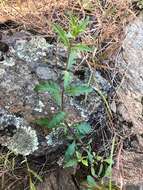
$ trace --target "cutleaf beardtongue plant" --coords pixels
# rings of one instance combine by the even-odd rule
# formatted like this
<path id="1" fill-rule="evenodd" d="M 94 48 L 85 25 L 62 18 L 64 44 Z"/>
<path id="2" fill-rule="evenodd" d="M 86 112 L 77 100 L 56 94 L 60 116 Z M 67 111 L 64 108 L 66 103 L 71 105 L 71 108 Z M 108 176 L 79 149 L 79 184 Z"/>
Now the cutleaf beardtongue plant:
<path id="1" fill-rule="evenodd" d="M 96 186 L 95 178 L 103 176 L 103 163 L 108 163 L 111 169 L 112 162 L 110 165 L 107 160 L 102 158 L 101 156 L 96 155 L 93 151 L 91 147 L 92 139 L 84 138 L 92 132 L 92 128 L 89 123 L 85 122 L 76 123 L 71 125 L 66 121 L 68 116 L 65 112 L 65 96 L 69 96 L 74 97 L 83 94 L 87 95 L 87 94 L 92 92 L 94 89 L 89 86 L 89 84 L 82 84 L 78 85 L 78 84 L 74 85 L 72 82 L 74 78 L 72 71 L 78 57 L 78 54 L 82 52 L 91 52 L 93 49 L 84 44 L 76 43 L 77 38 L 83 31 L 84 33 L 89 21 L 88 18 L 84 20 L 79 21 L 77 18 L 72 16 L 69 22 L 69 30 L 67 33 L 59 24 L 54 24 L 54 31 L 57 33 L 59 41 L 67 48 L 67 52 L 68 56 L 66 63 L 65 68 L 62 74 L 62 84 L 57 83 L 51 80 L 43 82 L 36 86 L 35 91 L 43 93 L 48 92 L 51 96 L 59 108 L 59 112 L 54 114 L 51 120 L 47 118 L 42 118 L 36 121 L 37 124 L 44 126 L 51 129 L 60 127 L 64 127 L 66 136 L 70 143 L 69 144 L 65 152 L 64 161 L 64 167 L 76 167 L 79 163 L 83 165 L 89 169 L 90 173 L 87 177 L 88 189 L 92 190 L 93 185 L 95 188 Z M 98 162 L 102 162 L 98 174 L 95 170 Z M 85 142 L 86 139 L 86 143 Z"/>
<path id="2" fill-rule="evenodd" d="M 81 144 L 83 144 L 81 139 L 86 135 L 90 133 L 91 131 L 91 127 L 88 123 L 84 122 L 70 126 L 66 120 L 68 116 L 65 112 L 64 109 L 64 95 L 73 97 L 78 96 L 82 94 L 87 94 L 93 91 L 93 90 L 89 85 L 85 84 L 76 85 L 72 84 L 73 78 L 73 73 L 72 71 L 79 53 L 84 52 L 91 52 L 92 50 L 93 49 L 84 44 L 80 43 L 76 43 L 76 39 L 81 33 L 85 32 L 87 26 L 89 22 L 89 19 L 87 18 L 84 20 L 79 21 L 76 17 L 72 16 L 69 22 L 69 30 L 68 32 L 63 29 L 60 25 L 56 24 L 55 23 L 53 27 L 55 32 L 57 33 L 59 41 L 66 47 L 68 56 L 66 63 L 65 68 L 62 74 L 62 78 L 63 80 L 62 84 L 59 84 L 54 81 L 50 80 L 48 81 L 42 82 L 38 85 L 35 87 L 35 91 L 42 93 L 47 92 L 49 93 L 59 108 L 60 111 L 53 116 L 51 120 L 47 118 L 42 118 L 36 121 L 39 125 L 45 126 L 51 129 L 52 128 L 59 127 L 62 122 L 70 132 L 73 137 L 69 138 L 74 141 L 69 145 L 69 146 L 65 155 L 65 161 L 68 162 L 71 158 L 75 152 L 76 148 L 76 143 L 78 142 Z M 85 163 L 84 158 L 81 163 Z M 69 156 L 67 155 L 70 154 Z"/>
<path id="3" fill-rule="evenodd" d="M 88 167 L 90 175 L 87 176 L 88 189 L 92 189 L 97 186 L 95 179 L 102 176 L 104 171 L 106 177 L 107 176 L 106 171 L 103 170 L 103 164 L 105 163 L 109 165 L 107 168 L 108 171 L 111 170 L 112 163 L 110 164 L 108 163 L 108 159 L 104 159 L 97 155 L 93 151 L 91 147 L 92 139 L 84 138 L 92 132 L 92 128 L 89 123 L 85 122 L 76 123 L 71 125 L 66 121 L 68 116 L 65 112 L 65 108 L 64 104 L 65 96 L 69 96 L 73 97 L 78 96 L 82 94 L 86 95 L 94 90 L 93 88 L 86 84 L 74 85 L 72 82 L 74 78 L 73 75 L 73 67 L 76 63 L 77 57 L 78 57 L 78 53 L 83 52 L 90 52 L 93 50 L 85 44 L 76 43 L 76 39 L 81 33 L 85 31 L 86 27 L 88 24 L 88 18 L 84 20 L 80 21 L 75 17 L 71 17 L 69 26 L 69 30 L 67 33 L 60 25 L 56 24 L 54 26 L 54 30 L 58 35 L 59 39 L 67 49 L 68 58 L 66 63 L 64 72 L 62 73 L 63 77 L 62 84 L 59 84 L 54 81 L 49 81 L 43 82 L 36 86 L 35 89 L 38 92 L 48 92 L 56 103 L 59 108 L 59 112 L 53 115 L 52 119 L 50 120 L 47 118 L 42 118 L 36 121 L 38 125 L 44 126 L 51 129 L 61 127 L 65 127 L 65 133 L 70 143 L 69 144 L 65 152 L 64 159 L 64 167 L 74 167 L 76 168 L 79 163 L 87 167 Z M 94 170 L 99 162 L 101 162 L 100 168 L 98 173 Z"/>

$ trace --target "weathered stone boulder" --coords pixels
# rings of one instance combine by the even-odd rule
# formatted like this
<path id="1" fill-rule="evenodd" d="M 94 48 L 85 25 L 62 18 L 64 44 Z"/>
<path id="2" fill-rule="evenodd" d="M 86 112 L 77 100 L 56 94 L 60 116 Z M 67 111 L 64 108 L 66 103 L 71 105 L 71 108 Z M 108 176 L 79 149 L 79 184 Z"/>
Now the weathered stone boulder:
<path id="1" fill-rule="evenodd" d="M 122 115 L 125 120 L 132 122 L 134 127 L 133 130 L 142 133 L 143 127 L 143 17 L 141 14 L 141 16 L 137 18 L 126 28 L 125 37 L 125 38 L 122 45 L 122 50 L 117 59 L 117 66 L 123 76 L 122 81 L 119 87 L 117 92 L 120 98 L 120 100 L 123 104 L 118 105 L 118 110 Z"/>
<path id="2" fill-rule="evenodd" d="M 45 154 L 51 156 L 51 153 L 56 151 L 55 156 L 60 156 L 64 148 L 65 142 L 62 133 L 62 129 L 53 130 L 51 131 L 41 128 L 34 124 L 35 120 L 41 117 L 51 117 L 51 115 L 59 110 L 59 108 L 52 99 L 50 93 L 38 93 L 34 91 L 35 85 L 42 81 L 53 80 L 60 84 L 61 84 L 63 70 L 67 57 L 65 49 L 59 45 L 53 44 L 48 44 L 44 38 L 40 36 L 33 36 L 29 33 L 21 31 L 13 34 L 14 35 L 3 34 L 2 38 L 2 42 L 7 44 L 9 47 L 9 51 L 5 53 L 6 52 L 1 51 L 0 67 L 0 89 L 1 87 L 0 96 L 0 135 L 1 139 L 0 144 L 4 146 L 18 154 L 21 154 L 25 156 L 30 155 L 40 156 Z M 103 110 L 104 108 L 104 104 L 103 97 L 101 97 L 97 91 L 98 90 L 102 91 L 102 96 L 107 97 L 111 87 L 110 83 L 106 79 L 102 77 L 100 73 L 93 69 L 92 74 L 96 80 L 92 80 L 91 84 L 94 90 L 89 96 L 88 94 L 86 101 L 83 96 L 76 97 L 76 98 L 65 96 L 65 111 L 70 114 L 68 120 L 69 124 L 75 122 L 89 120 L 91 114 L 94 113 L 94 121 L 91 123 L 99 126 L 100 120 L 104 126 L 105 124 L 105 110 L 103 115 L 98 109 Z M 80 84 L 87 84 L 91 74 L 89 69 L 84 63 L 78 68 L 78 72 L 74 69 L 73 72 L 74 78 L 73 83 Z M 98 115 L 98 120 L 96 117 L 96 112 Z M 81 61 L 79 56 L 78 62 Z"/>
<path id="3" fill-rule="evenodd" d="M 121 51 L 118 55 L 116 65 L 122 76 L 122 80 L 117 90 L 118 97 L 117 104 L 117 112 L 118 116 L 122 116 L 122 122 L 120 126 L 120 130 L 123 130 L 125 121 L 128 123 L 128 128 L 123 136 L 123 146 L 124 150 L 122 154 L 118 159 L 120 158 L 121 163 L 119 163 L 118 168 L 118 173 L 116 170 L 114 177 L 116 176 L 115 180 L 119 182 L 123 181 L 125 183 L 133 184 L 138 184 L 143 182 L 143 127 L 143 16 L 141 15 L 138 17 L 126 27 L 125 34 L 125 38 L 123 41 Z M 133 186 L 131 184 L 130 188 Z"/>

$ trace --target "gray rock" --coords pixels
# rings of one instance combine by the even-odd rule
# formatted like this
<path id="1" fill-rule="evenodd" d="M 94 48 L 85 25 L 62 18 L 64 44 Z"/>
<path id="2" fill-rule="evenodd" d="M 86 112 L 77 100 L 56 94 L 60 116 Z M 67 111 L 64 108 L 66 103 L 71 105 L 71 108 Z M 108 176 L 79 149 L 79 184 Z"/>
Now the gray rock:
<path id="1" fill-rule="evenodd" d="M 0 111 L 0 144 L 4 146 L 7 146 L 7 148 L 16 154 L 21 154 L 25 156 L 26 156 L 33 153 L 34 151 L 38 149 L 38 145 L 39 145 L 37 134 L 35 130 L 30 127 L 26 121 L 19 117 L 13 116 L 15 115 L 10 114 L 6 111 L 2 109 Z"/>
<path id="2" fill-rule="evenodd" d="M 50 155 L 52 151 L 53 152 L 59 148 L 59 147 L 64 145 L 64 141 L 62 137 L 63 132 L 60 130 L 56 130 L 51 132 L 46 136 L 45 134 L 45 136 L 41 134 L 35 129 L 31 127 L 25 119 L 14 115 L 14 114 L 9 113 L 7 110 L 0 108 L 0 143 L 2 146 L 6 146 L 6 147 L 17 155 L 19 154 L 25 156 L 31 155 L 31 154 L 35 156 L 44 155 L 45 153 Z"/>
<path id="3" fill-rule="evenodd" d="M 46 52 L 47 54 L 48 49 L 50 46 L 46 41 L 45 39 L 39 36 L 33 36 L 29 41 L 25 39 L 21 39 L 17 40 L 14 46 L 14 47 L 16 54 L 19 58 L 24 60 L 28 62 L 38 61 L 41 58 L 46 57 Z"/>
<path id="4" fill-rule="evenodd" d="M 39 66 L 38 68 L 37 66 L 36 72 L 37 76 L 41 79 L 47 80 L 51 79 L 52 80 L 56 80 L 57 76 L 56 73 L 53 71 L 54 70 L 47 67 L 45 67 Z"/>
<path id="5" fill-rule="evenodd" d="M 44 130 L 39 134 L 38 129 L 32 125 L 34 120 L 45 116 L 47 118 L 59 110 L 59 108 L 48 93 L 38 93 L 34 91 L 35 86 L 42 80 L 48 80 L 50 79 L 58 81 L 61 83 L 63 75 L 63 68 L 67 59 L 66 50 L 59 46 L 58 48 L 58 52 L 55 56 L 56 45 L 49 45 L 43 37 L 27 35 L 17 33 L 12 40 L 12 36 L 3 38 L 4 41 L 9 44 L 10 48 L 9 54 L 4 55 L 4 59 L 1 63 L 0 68 L 0 109 L 6 109 L 8 113 L 4 113 L 0 119 L 0 123 L 4 117 L 6 124 L 6 129 L 10 126 L 7 119 L 8 115 L 17 120 L 17 114 L 23 118 L 21 124 L 19 129 L 15 123 L 10 123 L 16 127 L 16 134 L 14 130 L 11 137 L 7 132 L 3 137 L 4 141 L 0 143 L 8 148 L 18 154 L 29 155 L 29 154 L 36 155 L 50 154 L 51 152 L 58 151 L 57 158 L 65 147 L 63 135 L 63 130 L 54 130 L 47 133 L 49 134 L 43 134 Z M 94 79 L 90 81 L 94 91 L 86 97 L 83 96 L 74 98 L 75 97 L 64 96 L 64 101 L 65 112 L 70 113 L 67 121 L 70 124 L 89 119 L 89 115 L 94 112 L 97 112 L 98 108 L 103 103 L 103 96 L 107 97 L 111 86 L 107 80 L 102 77 L 100 73 L 95 70 L 93 72 Z M 88 67 L 81 66 L 84 71 L 85 69 L 85 75 L 83 76 L 74 75 L 73 84 L 79 85 L 83 84 L 87 84 L 90 78 L 90 71 Z M 31 137 L 26 136 L 26 133 L 33 134 L 33 137 L 37 136 L 38 140 L 38 149 L 32 149 L 27 146 L 28 151 L 25 146 L 21 144 L 21 139 L 24 143 L 27 141 L 29 145 L 32 144 Z M 0 124 L 0 130 L 4 133 L 2 128 L 3 124 Z M 98 118 L 102 116 L 102 118 L 106 116 L 100 113 Z M 102 93 L 102 98 L 99 94 L 98 90 Z M 94 125 L 99 121 L 95 119 Z M 25 120 L 27 124 L 23 124 Z M 21 151 L 19 150 L 21 145 Z M 58 65 L 57 58 L 59 62 Z M 39 140 L 39 136 L 41 140 Z"/>
<path id="6" fill-rule="evenodd" d="M 132 121 L 132 122 L 134 126 L 134 131 L 141 131 L 143 128 L 143 107 L 142 103 L 143 91 L 143 17 L 141 14 L 139 17 L 134 20 L 131 24 L 127 26 L 126 31 L 125 38 L 122 45 L 123 49 L 123 50 L 119 55 L 117 59 L 117 66 L 122 74 L 123 74 L 123 78 L 120 87 L 117 92 L 123 105 L 118 108 L 119 112 L 121 113 L 125 120 Z"/>
<path id="7" fill-rule="evenodd" d="M 136 142 L 134 137 L 141 137 L 143 130 L 143 104 L 142 100 L 143 96 L 143 16 L 141 15 L 138 17 L 127 26 L 125 33 L 125 38 L 122 45 L 122 50 L 117 58 L 117 66 L 120 71 L 122 75 L 122 80 L 117 92 L 119 98 L 117 108 L 116 106 L 117 112 L 119 117 L 122 116 L 122 122 L 120 119 L 120 128 L 123 132 L 123 137 L 129 137 L 129 143 L 121 155 L 124 159 L 123 169 L 124 173 L 124 180 L 123 178 L 125 184 L 131 184 L 130 186 L 128 186 L 124 189 L 142 189 L 142 186 L 137 185 L 137 186 L 132 185 L 133 184 L 137 184 L 142 183 L 143 179 L 143 159 L 142 155 L 143 149 L 142 142 L 142 138 L 137 138 Z M 133 146 L 134 150 L 130 151 L 127 149 Z M 115 179 L 118 183 L 119 179 L 119 175 Z M 116 171 L 113 176 L 116 177 Z M 126 127 L 125 124 L 129 124 Z"/>

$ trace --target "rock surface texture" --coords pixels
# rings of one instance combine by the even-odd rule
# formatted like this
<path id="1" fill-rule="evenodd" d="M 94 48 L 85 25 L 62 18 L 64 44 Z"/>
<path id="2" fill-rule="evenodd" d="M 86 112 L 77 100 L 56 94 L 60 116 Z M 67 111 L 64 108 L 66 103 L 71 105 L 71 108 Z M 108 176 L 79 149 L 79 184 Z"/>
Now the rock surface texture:
<path id="1" fill-rule="evenodd" d="M 67 57 L 65 49 L 59 45 L 53 44 L 49 44 L 46 39 L 40 36 L 34 36 L 27 32 L 22 31 L 20 32 L 16 32 L 11 35 L 3 33 L 1 43 L 6 44 L 9 48 L 7 52 L 1 50 L 0 55 L 0 113 L 1 111 L 0 120 L 0 128 L 2 140 L 1 144 L 18 154 L 27 155 L 38 155 L 51 154 L 51 152 L 59 150 L 60 154 L 64 146 L 64 142 L 61 131 L 56 130 L 50 131 L 40 128 L 38 131 L 38 127 L 32 122 L 36 119 L 43 117 L 50 117 L 52 113 L 57 112 L 59 109 L 52 99 L 49 93 L 37 93 L 34 91 L 35 85 L 41 81 L 54 80 L 60 84 L 61 82 L 63 70 Z M 99 72 L 93 70 L 93 75 L 96 79 L 96 82 L 93 82 L 92 86 L 94 90 L 87 98 L 86 103 L 83 97 L 74 98 L 65 96 L 65 108 L 66 112 L 70 113 L 69 119 L 69 123 L 85 120 L 88 120 L 91 114 L 97 112 L 103 102 L 102 98 L 97 91 L 97 89 L 101 91 L 103 95 L 107 96 L 111 88 L 110 83 L 104 78 L 103 78 Z M 74 80 L 76 84 L 87 84 L 90 76 L 90 70 L 84 63 L 78 69 L 77 73 L 75 67 L 73 72 L 74 76 Z M 20 139 L 23 139 L 24 143 L 29 137 L 29 133 L 27 137 L 22 135 L 16 143 L 15 139 L 20 136 L 19 132 L 26 129 L 33 134 L 35 134 L 35 139 L 31 144 L 28 140 L 26 144 L 22 145 Z M 9 130 L 10 126 L 13 126 L 13 130 L 11 129 L 9 135 Z M 33 144 L 36 147 L 28 147 Z M 94 123 L 98 122 L 100 122 L 95 120 Z M 15 147 L 17 143 L 18 148 Z M 25 150 L 27 146 L 28 150 Z M 79 57 L 79 62 L 81 61 Z M 102 114 L 99 115 L 103 117 Z"/>
<path id="2" fill-rule="evenodd" d="M 125 120 L 132 121 L 134 128 L 135 132 L 137 130 L 141 132 L 143 129 L 143 16 L 141 16 L 138 18 L 132 23 L 127 27 L 125 35 L 126 36 L 123 42 L 122 49 L 123 47 L 122 53 L 119 55 L 118 60 L 118 67 L 120 71 L 120 72 L 124 74 L 121 85 L 119 88 L 118 95 L 119 93 L 120 98 L 124 105 L 124 107 L 120 107 L 119 105 L 119 110 L 125 119 Z"/>
<path id="3" fill-rule="evenodd" d="M 143 181 L 143 16 L 141 15 L 132 22 L 132 23 L 127 26 L 125 33 L 125 39 L 124 39 L 121 52 L 117 58 L 117 66 L 121 73 L 123 77 L 122 81 L 118 89 L 117 93 L 119 98 L 119 102 L 117 108 L 118 114 L 122 116 L 124 120 L 130 122 L 130 134 L 125 134 L 129 137 L 123 142 L 127 142 L 126 150 L 123 154 L 123 169 L 124 175 L 123 180 L 128 183 L 139 183 Z M 119 180 L 119 175 L 118 178 Z"/>

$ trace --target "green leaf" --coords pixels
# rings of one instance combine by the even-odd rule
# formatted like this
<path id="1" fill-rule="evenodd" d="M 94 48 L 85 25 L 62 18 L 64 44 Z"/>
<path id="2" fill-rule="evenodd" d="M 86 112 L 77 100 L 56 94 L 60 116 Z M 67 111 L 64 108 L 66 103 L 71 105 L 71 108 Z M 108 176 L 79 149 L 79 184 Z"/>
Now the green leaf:
<path id="1" fill-rule="evenodd" d="M 96 177 L 95 176 L 97 177 L 95 173 L 95 170 L 93 166 L 91 168 L 91 172 L 92 176 Z"/>
<path id="2" fill-rule="evenodd" d="M 71 16 L 70 23 L 70 28 L 72 36 L 76 38 L 80 33 L 85 32 L 87 26 L 89 22 L 89 17 L 87 17 L 87 18 L 83 20 L 79 20 L 77 17 L 73 16 Z"/>
<path id="3" fill-rule="evenodd" d="M 86 17 L 86 19 L 79 21 L 79 23 L 80 33 L 85 31 L 89 23 L 89 17 Z"/>
<path id="4" fill-rule="evenodd" d="M 49 92 L 59 106 L 61 106 L 61 95 L 60 86 L 56 83 L 52 81 L 47 81 L 49 82 L 43 82 L 38 85 L 36 85 L 35 90 L 35 91 L 40 92 Z"/>
<path id="5" fill-rule="evenodd" d="M 64 72 L 64 88 L 68 87 L 71 82 L 73 78 L 73 74 L 71 72 L 65 71 Z"/>
<path id="6" fill-rule="evenodd" d="M 78 18 L 72 15 L 69 17 L 71 18 L 69 22 L 70 23 L 70 27 L 71 33 L 73 37 L 77 37 L 80 31 L 79 32 L 78 22 Z"/>
<path id="7" fill-rule="evenodd" d="M 82 154 L 78 151 L 76 151 L 76 156 L 79 162 L 82 160 Z"/>
<path id="8" fill-rule="evenodd" d="M 104 160 L 105 162 L 112 166 L 114 162 L 112 159 L 113 158 L 108 158 Z"/>
<path id="9" fill-rule="evenodd" d="M 94 162 L 94 157 L 91 153 L 91 152 L 88 151 L 87 154 L 88 152 L 88 159 L 91 164 Z"/>
<path id="10" fill-rule="evenodd" d="M 82 94 L 86 94 L 92 92 L 93 89 L 90 87 L 86 85 L 82 85 L 78 86 L 71 86 L 66 88 L 65 91 L 69 96 L 78 96 Z"/>
<path id="11" fill-rule="evenodd" d="M 88 134 L 92 131 L 92 129 L 90 125 L 91 124 L 89 124 L 85 122 L 81 123 L 76 126 L 77 132 L 79 135 L 80 136 L 84 136 Z"/>
<path id="12" fill-rule="evenodd" d="M 64 112 L 60 112 L 55 115 L 53 117 L 49 123 L 48 126 L 48 128 L 53 128 L 60 124 L 62 122 L 63 122 L 66 116 L 66 113 Z"/>
<path id="13" fill-rule="evenodd" d="M 72 167 L 77 165 L 78 163 L 76 159 L 71 159 L 67 162 L 66 163 L 64 166 L 65 167 Z"/>
<path id="14" fill-rule="evenodd" d="M 76 51 L 85 52 L 91 52 L 94 50 L 85 44 L 76 44 L 76 46 L 75 44 L 73 48 L 72 46 L 72 50 Z"/>
<path id="15" fill-rule="evenodd" d="M 68 147 L 65 153 L 65 160 L 69 160 L 74 154 L 75 153 L 76 145 L 75 141 L 73 141 Z"/>
<path id="16" fill-rule="evenodd" d="M 66 31 L 59 25 L 58 24 L 54 24 L 53 28 L 56 33 L 57 33 L 60 40 L 64 45 L 68 47 L 69 46 L 69 42 Z"/>
<path id="17" fill-rule="evenodd" d="M 83 165 L 88 166 L 88 162 L 87 159 L 84 159 L 81 161 Z"/>
<path id="18" fill-rule="evenodd" d="M 104 177 L 110 177 L 112 173 L 112 167 L 108 166 L 105 172 Z"/>
<path id="19" fill-rule="evenodd" d="M 98 175 L 99 177 L 102 173 L 104 168 L 102 167 L 104 167 L 102 162 L 100 165 L 100 167 L 98 173 Z"/>
<path id="20" fill-rule="evenodd" d="M 72 67 L 75 63 L 76 65 L 77 53 L 78 52 L 76 52 L 72 50 L 71 50 L 68 60 L 68 64 L 67 68 L 68 70 L 72 69 Z"/>
<path id="21" fill-rule="evenodd" d="M 96 160 L 98 161 L 102 161 L 103 159 L 104 158 L 100 156 L 96 156 Z"/>
<path id="22" fill-rule="evenodd" d="M 34 122 L 37 124 L 41 126 L 46 126 L 47 127 L 49 123 L 49 120 L 46 118 L 42 118 L 38 119 Z"/>
<path id="23" fill-rule="evenodd" d="M 96 183 L 93 177 L 89 175 L 87 176 L 87 180 L 88 184 L 92 187 L 95 187 L 96 185 Z"/>

